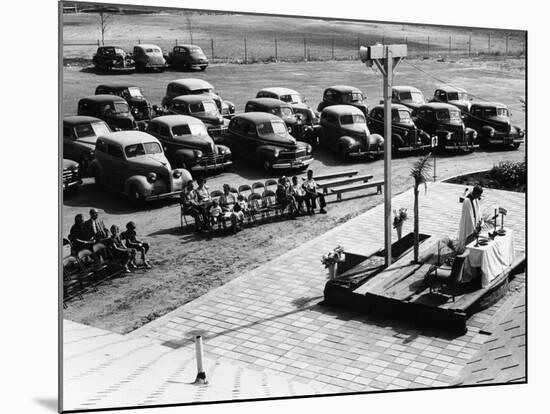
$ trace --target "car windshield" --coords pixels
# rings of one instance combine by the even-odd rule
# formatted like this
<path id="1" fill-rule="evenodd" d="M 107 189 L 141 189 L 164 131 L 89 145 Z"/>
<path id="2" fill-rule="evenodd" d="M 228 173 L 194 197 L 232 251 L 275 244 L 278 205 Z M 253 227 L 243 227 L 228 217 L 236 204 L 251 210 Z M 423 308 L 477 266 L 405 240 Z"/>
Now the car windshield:
<path id="1" fill-rule="evenodd" d="M 410 112 L 406 110 L 399 110 L 395 111 L 392 111 L 392 121 L 397 122 L 403 121 L 407 121 L 411 119 L 410 116 Z"/>
<path id="2" fill-rule="evenodd" d="M 112 112 L 117 114 L 121 114 L 128 113 L 129 111 L 129 107 L 127 103 L 125 102 L 115 102 L 114 105 L 114 109 Z"/>
<path id="3" fill-rule="evenodd" d="M 172 132 L 174 136 L 192 135 L 207 136 L 208 134 L 206 129 L 204 125 L 200 124 L 183 124 L 172 127 Z"/>
<path id="4" fill-rule="evenodd" d="M 419 92 L 409 91 L 399 92 L 399 97 L 400 101 L 410 103 L 416 103 L 421 104 L 425 103 L 425 99 L 423 95 Z"/>
<path id="5" fill-rule="evenodd" d="M 208 115 L 218 115 L 219 113 L 218 109 L 214 101 L 204 101 L 204 102 L 200 102 L 195 104 L 190 104 L 189 107 L 189 111 L 192 113 L 204 113 Z"/>
<path id="6" fill-rule="evenodd" d="M 468 97 L 467 93 L 463 92 L 448 92 L 447 95 L 447 99 L 450 100 L 467 100 L 468 98 Z"/>
<path id="7" fill-rule="evenodd" d="M 340 117 L 340 122 L 342 125 L 351 124 L 365 124 L 365 118 L 363 115 L 359 114 L 355 114 L 351 115 L 344 115 Z"/>
<path id="8" fill-rule="evenodd" d="M 189 90 L 189 93 L 192 94 L 196 94 L 196 95 L 208 93 L 213 93 L 213 89 L 211 88 L 202 88 L 204 89 L 199 89 Z"/>
<path id="9" fill-rule="evenodd" d="M 279 98 L 281 101 L 289 103 L 302 103 L 303 101 L 301 95 L 297 94 L 287 94 L 285 95 L 281 95 Z"/>
<path id="10" fill-rule="evenodd" d="M 498 107 L 500 108 L 494 107 L 490 108 L 485 108 L 483 109 L 483 113 L 484 117 L 498 116 L 501 117 L 507 117 L 509 116 L 508 111 L 506 108 Z"/>
<path id="11" fill-rule="evenodd" d="M 352 93 L 343 94 L 342 97 L 342 101 L 345 103 L 362 103 L 363 101 L 363 97 L 361 93 L 357 92 L 350 92 Z"/>
<path id="12" fill-rule="evenodd" d="M 108 126 L 103 122 L 97 122 L 95 123 L 78 125 L 74 127 L 74 131 L 77 139 L 86 137 L 103 135 L 111 132 Z"/>
<path id="13" fill-rule="evenodd" d="M 128 90 L 129 96 L 132 97 L 143 97 L 143 95 L 141 89 L 138 87 L 129 87 Z"/>
<path id="14" fill-rule="evenodd" d="M 272 108 L 269 112 L 280 117 L 288 117 L 292 116 L 293 112 L 291 108 L 287 107 L 279 107 L 275 108 Z"/>
<path id="15" fill-rule="evenodd" d="M 162 153 L 162 150 L 160 146 L 157 142 L 150 142 L 146 143 L 142 143 L 134 144 L 130 145 L 125 148 L 125 153 L 127 158 L 131 158 L 148 154 L 155 154 Z"/>
<path id="16" fill-rule="evenodd" d="M 460 115 L 460 111 L 456 110 L 450 110 L 444 109 L 446 110 L 441 110 L 436 112 L 436 119 L 442 121 L 460 121 L 461 119 Z"/>
<path id="17" fill-rule="evenodd" d="M 259 136 L 264 137 L 268 137 L 274 134 L 285 137 L 287 136 L 287 131 L 285 123 L 282 121 L 268 121 L 270 122 L 259 123 L 257 126 L 257 131 Z"/>

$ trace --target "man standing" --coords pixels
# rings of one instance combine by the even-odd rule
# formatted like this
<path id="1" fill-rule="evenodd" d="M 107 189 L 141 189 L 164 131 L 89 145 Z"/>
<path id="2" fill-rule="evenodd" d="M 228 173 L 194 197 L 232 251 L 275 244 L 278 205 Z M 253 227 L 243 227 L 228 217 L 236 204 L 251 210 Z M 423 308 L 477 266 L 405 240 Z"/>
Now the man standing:
<path id="1" fill-rule="evenodd" d="M 91 218 L 85 222 L 84 225 L 86 232 L 87 238 L 96 242 L 101 242 L 109 237 L 109 233 L 107 228 L 103 222 L 98 216 L 98 212 L 95 208 L 91 208 L 89 213 Z"/>
<path id="2" fill-rule="evenodd" d="M 464 198 L 459 227 L 459 232 L 458 243 L 460 249 L 464 249 L 467 244 L 472 241 L 472 236 L 475 232 L 478 225 L 480 225 L 482 220 L 480 211 L 480 204 L 479 204 L 483 190 L 480 185 L 476 185 L 470 193 Z"/>
<path id="3" fill-rule="evenodd" d="M 317 191 L 316 181 L 313 178 L 313 172 L 311 169 L 307 171 L 307 178 L 303 185 L 302 185 L 305 192 L 306 205 L 308 205 L 308 213 L 313 214 L 316 207 L 316 199 L 319 199 L 320 210 L 319 213 L 326 214 L 325 208 L 326 204 L 325 199 L 323 193 Z"/>

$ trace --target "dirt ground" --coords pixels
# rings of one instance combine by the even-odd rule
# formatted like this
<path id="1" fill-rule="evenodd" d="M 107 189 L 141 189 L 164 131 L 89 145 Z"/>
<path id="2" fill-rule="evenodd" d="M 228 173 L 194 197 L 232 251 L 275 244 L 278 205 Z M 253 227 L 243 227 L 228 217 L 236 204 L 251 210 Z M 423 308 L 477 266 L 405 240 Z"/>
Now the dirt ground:
<path id="1" fill-rule="evenodd" d="M 154 268 L 146 272 L 141 270 L 102 285 L 97 292 L 85 294 L 84 299 L 71 302 L 63 317 L 79 322 L 121 333 L 129 332 L 222 284 L 317 236 L 380 203 L 384 199 L 379 195 L 348 194 L 348 200 L 338 203 L 329 198 L 328 214 L 302 217 L 294 221 L 280 221 L 247 228 L 235 236 L 215 235 L 211 237 L 198 236 L 187 230 L 180 230 L 179 204 L 164 201 L 138 209 L 117 194 L 96 190 L 91 179 L 86 179 L 80 191 L 64 199 L 62 231 L 66 236 L 76 213 L 86 214 L 91 207 L 98 208 L 106 224 L 123 226 L 131 219 L 138 224 L 138 233 L 152 244 L 150 255 Z M 325 87 L 341 83 L 355 85 L 367 93 L 369 104 L 377 103 L 381 97 L 381 78 L 357 62 L 309 62 L 253 65 L 214 65 L 204 73 L 177 73 L 168 71 L 162 74 L 99 75 L 81 68 L 65 68 L 63 97 L 66 115 L 75 113 L 78 99 L 93 92 L 99 83 L 130 81 L 142 87 L 153 103 L 159 103 L 169 80 L 185 77 L 205 78 L 215 85 L 225 98 L 236 102 L 238 112 L 261 87 L 280 85 L 294 88 L 307 95 L 312 106 L 316 106 Z M 523 73 L 504 72 L 466 63 L 442 63 L 431 61 L 416 61 L 412 64 L 424 69 L 424 73 L 405 63 L 400 66 L 394 82 L 418 86 L 428 97 L 439 84 L 436 78 L 465 88 L 476 96 L 512 105 L 514 123 L 524 127 L 525 119 L 518 103 L 524 96 L 525 82 Z M 522 145 L 518 151 L 478 150 L 468 155 L 447 155 L 436 158 L 438 179 L 470 171 L 488 169 L 501 160 L 524 160 L 526 150 Z M 375 179 L 383 179 L 383 161 L 357 161 L 343 165 L 331 152 L 320 150 L 315 152 L 312 167 L 315 172 L 326 173 L 354 168 L 361 174 L 373 174 Z M 270 178 L 261 169 L 237 160 L 230 170 L 208 179 L 209 189 L 218 189 L 226 182 L 236 186 Z M 393 193 L 398 194 L 413 185 L 408 175 L 415 156 L 403 156 L 392 162 Z M 313 257 L 313 263 L 322 264 Z"/>

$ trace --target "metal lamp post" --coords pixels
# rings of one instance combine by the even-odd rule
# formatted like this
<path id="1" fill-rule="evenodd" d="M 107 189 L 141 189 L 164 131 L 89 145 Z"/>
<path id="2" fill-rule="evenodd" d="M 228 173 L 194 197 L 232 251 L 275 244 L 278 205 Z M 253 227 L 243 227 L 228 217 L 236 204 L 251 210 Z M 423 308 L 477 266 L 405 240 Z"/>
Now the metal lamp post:
<path id="1" fill-rule="evenodd" d="M 385 134 L 384 139 L 384 223 L 385 245 L 385 263 L 386 267 L 392 264 L 391 239 L 391 220 L 392 216 L 391 199 L 392 195 L 391 188 L 391 178 L 392 130 L 391 103 L 393 75 L 394 71 L 402 60 L 407 54 L 407 45 L 382 45 L 379 44 L 367 47 L 361 46 L 359 52 L 361 61 L 370 67 L 374 64 L 382 74 L 384 78 L 383 88 L 384 104 L 384 130 Z"/>

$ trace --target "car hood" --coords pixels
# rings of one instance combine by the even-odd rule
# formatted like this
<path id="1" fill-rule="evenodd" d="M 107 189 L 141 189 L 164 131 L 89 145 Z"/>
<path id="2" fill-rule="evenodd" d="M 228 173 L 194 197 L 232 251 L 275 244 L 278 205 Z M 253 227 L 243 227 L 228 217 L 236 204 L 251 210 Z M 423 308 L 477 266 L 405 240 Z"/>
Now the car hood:
<path id="1" fill-rule="evenodd" d="M 86 137 L 78 138 L 76 141 L 77 143 L 82 144 L 87 147 L 89 147 L 94 150 L 97 139 L 97 136 L 88 136 L 90 137 Z"/>
<path id="2" fill-rule="evenodd" d="M 458 107 L 463 110 L 469 110 L 471 104 L 469 101 L 465 100 L 449 100 L 448 103 Z"/>
<path id="3" fill-rule="evenodd" d="M 213 115 L 207 115 L 203 113 L 193 113 L 192 117 L 193 116 L 199 119 L 205 123 L 205 124 L 212 125 L 223 125 L 224 123 L 224 119 L 221 115 L 217 116 Z"/>
<path id="4" fill-rule="evenodd" d="M 131 158 L 127 161 L 135 165 L 138 165 L 144 168 L 157 173 L 162 172 L 167 170 L 171 170 L 170 164 L 163 153 L 157 154 L 146 154 Z"/>
<path id="5" fill-rule="evenodd" d="M 299 147 L 297 144 L 296 140 L 293 136 L 288 133 L 286 137 L 282 137 L 278 135 L 273 134 L 265 136 L 259 137 L 260 142 L 263 144 L 267 144 L 274 145 L 286 148 L 295 149 Z"/>
<path id="6" fill-rule="evenodd" d="M 184 140 L 174 140 L 176 142 L 191 148 L 196 149 L 207 152 L 213 152 L 215 147 L 214 141 L 210 137 L 206 138 L 203 136 L 196 136 L 186 136 Z"/>
<path id="7" fill-rule="evenodd" d="M 67 159 L 63 159 L 63 169 L 65 170 L 70 169 L 74 169 L 78 167 L 78 163 L 72 160 Z"/>

